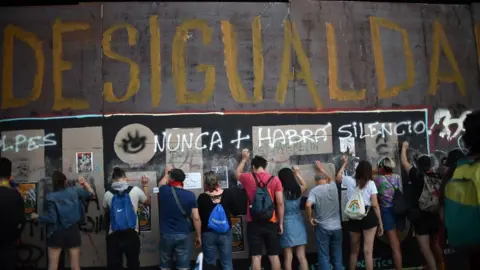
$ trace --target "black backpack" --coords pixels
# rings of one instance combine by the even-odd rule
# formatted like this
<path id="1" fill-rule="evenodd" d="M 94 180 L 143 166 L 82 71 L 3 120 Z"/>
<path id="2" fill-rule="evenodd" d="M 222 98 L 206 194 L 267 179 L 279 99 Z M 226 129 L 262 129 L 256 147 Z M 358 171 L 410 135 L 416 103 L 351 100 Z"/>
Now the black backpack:
<path id="1" fill-rule="evenodd" d="M 263 185 L 260 184 L 255 173 L 252 173 L 256 183 L 257 188 L 256 189 L 252 203 L 250 207 L 250 214 L 253 221 L 270 221 L 274 214 L 275 208 L 274 201 L 267 187 L 268 187 L 269 183 L 273 180 L 274 176 L 271 176 L 267 182 Z"/>

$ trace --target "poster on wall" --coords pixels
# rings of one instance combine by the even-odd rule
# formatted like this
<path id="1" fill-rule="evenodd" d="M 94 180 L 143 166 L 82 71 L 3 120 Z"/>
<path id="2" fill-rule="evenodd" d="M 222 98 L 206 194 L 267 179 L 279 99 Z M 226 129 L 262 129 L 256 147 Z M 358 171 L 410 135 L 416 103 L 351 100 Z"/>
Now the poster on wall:
<path id="1" fill-rule="evenodd" d="M 37 184 L 35 183 L 21 183 L 20 185 L 19 183 L 17 188 L 21 195 L 23 199 L 24 203 L 24 211 L 26 219 L 29 220 L 31 219 L 31 215 L 33 212 L 37 212 Z"/>
<path id="2" fill-rule="evenodd" d="M 196 172 L 192 172 L 190 173 L 186 173 L 186 177 L 184 181 L 184 188 L 187 189 L 198 189 L 202 188 L 201 184 L 202 182 L 202 178 L 201 173 Z"/>
<path id="3" fill-rule="evenodd" d="M 76 155 L 76 172 L 82 174 L 80 173 L 85 173 L 92 172 L 93 170 L 93 152 L 77 152 Z"/>
<path id="4" fill-rule="evenodd" d="M 228 167 L 226 166 L 216 166 L 218 167 L 213 167 L 212 170 L 213 171 L 215 172 L 219 180 L 219 184 L 222 189 L 227 189 L 229 186 Z"/>
<path id="5" fill-rule="evenodd" d="M 139 230 L 142 231 L 151 231 L 151 208 L 152 207 L 140 204 L 139 203 L 137 214 L 138 214 L 139 222 Z"/>
<path id="6" fill-rule="evenodd" d="M 231 217 L 232 231 L 232 252 L 243 252 L 245 249 L 244 237 L 243 230 L 243 218 L 242 216 L 239 216 L 235 217 Z"/>
<path id="7" fill-rule="evenodd" d="M 354 137 L 350 137 L 346 138 L 341 137 L 339 138 L 340 146 L 340 152 L 342 153 L 346 153 L 350 155 L 355 156 L 355 139 Z"/>

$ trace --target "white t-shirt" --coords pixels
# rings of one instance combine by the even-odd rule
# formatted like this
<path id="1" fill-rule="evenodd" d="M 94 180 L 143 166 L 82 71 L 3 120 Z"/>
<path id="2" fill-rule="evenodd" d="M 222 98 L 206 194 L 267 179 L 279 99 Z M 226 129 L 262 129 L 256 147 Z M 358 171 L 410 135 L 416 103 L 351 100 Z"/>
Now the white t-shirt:
<path id="1" fill-rule="evenodd" d="M 133 205 L 135 213 L 137 213 L 139 203 L 144 203 L 147 199 L 147 198 L 144 192 L 139 188 L 135 186 L 134 186 L 129 193 L 129 195 Z M 103 205 L 104 208 L 110 208 L 112 200 L 114 195 L 109 191 L 107 191 L 104 196 Z M 136 227 L 136 231 L 139 231 L 139 227 L 138 220 L 137 218 Z M 109 233 L 113 233 L 110 225 Z"/>
<path id="2" fill-rule="evenodd" d="M 362 195 L 366 206 L 371 206 L 371 196 L 378 193 L 376 186 L 373 180 L 369 180 L 366 185 L 362 190 Z M 354 178 L 350 176 L 344 176 L 342 179 L 342 184 L 346 186 L 347 188 L 347 200 L 351 200 L 349 199 L 355 194 L 356 186 L 356 182 Z"/>

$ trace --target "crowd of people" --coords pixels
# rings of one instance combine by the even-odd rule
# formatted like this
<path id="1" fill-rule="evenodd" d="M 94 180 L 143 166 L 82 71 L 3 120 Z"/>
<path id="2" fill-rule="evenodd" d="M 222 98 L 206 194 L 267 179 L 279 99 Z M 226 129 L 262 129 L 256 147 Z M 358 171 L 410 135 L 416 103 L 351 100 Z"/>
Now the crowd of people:
<path id="1" fill-rule="evenodd" d="M 446 245 L 452 246 L 467 264 L 464 269 L 474 269 L 479 259 L 478 249 L 480 242 L 476 229 L 466 222 L 459 224 L 455 219 L 468 217 L 473 225 L 480 221 L 479 202 L 469 201 L 475 208 L 462 208 L 473 194 L 478 199 L 476 191 L 480 191 L 480 141 L 477 135 L 480 131 L 480 110 L 469 114 L 465 121 L 463 140 L 469 151 L 466 155 L 460 150 L 451 151 L 443 165 L 443 171 L 434 171 L 431 159 L 426 154 L 411 161 L 407 158 L 408 142 L 403 142 L 400 157 L 403 172 L 397 171 L 394 157 L 384 157 L 374 166 L 364 159 L 358 163 L 353 177 L 343 173 L 349 161 L 347 156 L 342 157 L 342 164 L 334 176 L 329 175 L 320 161 L 315 162 L 315 186 L 309 191 L 305 205 L 307 223 L 301 210 L 302 196 L 308 188 L 298 166 L 280 169 L 277 177 L 266 171 L 268 160 L 259 156 L 251 157 L 249 150 L 245 148 L 235 174 L 242 188 L 221 189 L 216 172 L 208 172 L 203 175 L 204 191 L 197 199 L 194 193 L 183 188 L 186 175 L 181 169 L 168 167 L 158 184 L 160 231 L 160 269 L 190 269 L 191 248 L 190 233 L 195 233 L 195 247 L 201 248 L 205 269 L 233 269 L 232 250 L 231 216 L 246 215 L 247 222 L 246 235 L 253 270 L 260 270 L 264 249 L 273 270 L 292 269 L 293 256 L 297 258 L 301 270 L 309 269 L 306 255 L 307 225 L 315 230 L 318 269 L 343 269 L 344 257 L 348 258 L 348 269 L 356 270 L 359 253 L 363 250 L 366 270 L 374 270 L 373 257 L 376 236 L 386 235 L 391 249 L 395 270 L 402 269 L 402 252 L 398 235 L 405 227 L 405 220 L 409 220 L 428 269 L 460 269 L 450 265 L 442 252 Z M 107 214 L 109 227 L 107 239 L 107 267 L 111 270 L 122 269 L 124 254 L 128 269 L 140 269 L 140 241 L 137 211 L 140 204 L 150 205 L 149 179 L 145 176 L 141 178 L 142 188 L 129 185 L 125 172 L 119 168 L 113 168 L 112 181 L 103 198 L 103 205 Z M 72 269 L 80 269 L 80 251 L 81 241 L 79 225 L 85 219 L 82 202 L 95 196 L 88 182 L 80 176 L 78 182 L 81 188 L 68 184 L 64 173 L 56 172 L 52 175 L 53 191 L 46 196 L 47 207 L 44 215 L 31 214 L 32 219 L 48 225 L 47 241 L 50 270 L 57 269 L 61 250 L 68 250 Z M 22 198 L 12 185 L 11 162 L 5 158 L 0 159 L 0 193 L 2 200 L 2 214 L 9 219 L 0 223 L 2 235 L 0 249 L 2 269 L 15 269 L 15 246 L 20 236 L 25 220 Z M 347 188 L 347 201 L 344 212 L 349 220 L 343 225 L 339 193 L 340 183 Z M 350 255 L 342 255 L 343 230 L 349 231 Z M 467 192 L 461 192 L 465 185 L 470 185 Z M 246 172 L 246 164 L 250 164 L 250 171 Z M 410 189 L 406 197 L 405 189 Z M 453 215 L 451 209 L 456 209 Z"/>

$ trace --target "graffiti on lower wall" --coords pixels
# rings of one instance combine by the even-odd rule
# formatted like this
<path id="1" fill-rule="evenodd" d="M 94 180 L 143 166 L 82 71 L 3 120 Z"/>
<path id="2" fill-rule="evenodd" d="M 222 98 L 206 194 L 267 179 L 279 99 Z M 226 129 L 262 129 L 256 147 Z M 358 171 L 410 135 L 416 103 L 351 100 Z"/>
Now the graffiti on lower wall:
<path id="1" fill-rule="evenodd" d="M 96 195 L 94 199 L 85 202 L 86 223 L 82 225 L 82 267 L 100 267 L 106 265 L 105 220 L 102 201 L 112 168 L 118 165 L 126 170 L 131 184 L 139 185 L 141 175 L 147 175 L 151 181 L 149 185 L 152 193 L 159 177 L 167 164 L 180 168 L 190 174 L 197 174 L 213 168 L 222 175 L 223 185 L 231 187 L 237 185 L 233 173 L 238 163 L 238 155 L 243 148 L 251 148 L 253 153 L 265 156 L 269 162 L 268 170 L 274 173 L 286 166 L 299 165 L 310 187 L 314 185 L 312 164 L 318 159 L 327 164 L 329 174 L 334 175 L 340 163 L 341 154 L 349 154 L 349 164 L 345 173 L 352 176 L 359 159 L 366 159 L 375 164 L 383 156 L 391 156 L 398 161 L 399 146 L 404 139 L 410 142 L 411 148 L 408 153 L 412 160 L 415 155 L 429 154 L 437 167 L 450 149 L 458 148 L 457 139 L 462 136 L 463 128 L 461 120 L 469 111 L 445 114 L 443 108 L 430 114 L 427 109 L 400 109 L 396 111 L 339 112 L 328 114 L 270 114 L 242 115 L 138 116 L 111 116 L 106 122 L 104 118 L 76 119 L 78 127 L 70 128 L 74 120 L 36 121 L 27 122 L 23 125 L 34 128 L 9 131 L 8 127 L 22 122 L 7 122 L 3 124 L 0 136 L 10 138 L 18 136 L 43 138 L 47 134 L 53 134 L 50 138 L 62 138 L 53 144 L 31 150 L 20 146 L 18 151 L 6 151 L 1 154 L 13 160 L 21 160 L 25 165 L 12 168 L 20 183 L 37 185 L 37 207 L 39 212 L 43 211 L 45 194 L 52 191 L 51 180 L 46 173 L 52 171 L 51 164 L 56 163 L 56 169 L 62 170 L 74 184 L 77 175 L 78 153 L 86 153 L 95 158 L 91 159 L 91 169 L 79 171 L 91 185 Z M 22 236 L 20 263 L 24 266 L 44 267 L 46 263 L 45 235 L 43 226 L 29 222 Z M 152 202 L 141 235 L 142 248 L 141 253 L 142 266 L 158 266 L 159 231 L 158 199 L 152 195 Z M 239 219 L 236 227 L 235 258 L 248 258 L 248 244 L 245 240 L 245 220 Z M 416 248 L 407 223 L 407 229 L 402 233 L 401 240 L 407 253 Z M 391 265 L 390 257 L 382 255 L 374 263 L 380 267 L 387 267 Z M 444 140 L 448 147 L 440 149 L 432 149 L 430 141 Z M 313 233 L 309 231 L 308 253 L 313 253 L 316 249 Z M 203 192 L 201 178 L 191 190 L 198 195 Z M 59 162 L 52 162 L 56 153 Z M 381 254 L 385 253 L 384 247 L 379 247 Z M 378 243 L 387 243 L 382 237 Z M 419 265 L 413 260 L 409 265 Z M 437 130 L 443 131 L 443 138 Z"/>

